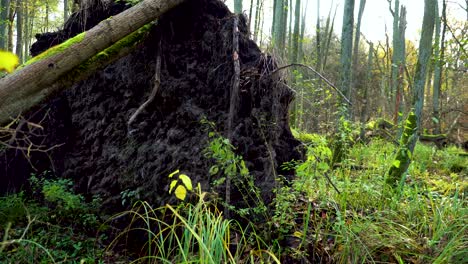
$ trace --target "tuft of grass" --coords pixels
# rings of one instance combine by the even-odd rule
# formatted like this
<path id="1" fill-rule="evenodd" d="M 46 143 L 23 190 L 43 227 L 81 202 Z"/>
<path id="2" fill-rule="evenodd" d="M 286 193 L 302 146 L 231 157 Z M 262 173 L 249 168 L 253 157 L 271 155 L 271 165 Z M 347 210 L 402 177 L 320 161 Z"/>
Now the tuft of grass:
<path id="1" fill-rule="evenodd" d="M 159 208 L 153 208 L 149 203 L 142 201 L 137 201 L 131 209 L 114 216 L 110 221 L 118 220 L 123 218 L 130 219 L 129 224 L 109 245 L 108 250 L 113 250 L 126 241 L 132 241 L 137 237 L 144 237 L 144 241 L 140 241 L 141 255 L 131 263 L 244 263 L 261 261 L 268 263 L 280 263 L 274 254 L 266 248 L 255 232 L 248 228 L 242 227 L 236 221 L 224 219 L 221 212 L 212 204 L 205 200 L 207 193 L 202 193 L 198 187 L 198 200 L 195 204 L 183 203 L 176 206 L 168 204 Z M 255 242 L 258 247 L 252 246 L 251 242 Z"/>

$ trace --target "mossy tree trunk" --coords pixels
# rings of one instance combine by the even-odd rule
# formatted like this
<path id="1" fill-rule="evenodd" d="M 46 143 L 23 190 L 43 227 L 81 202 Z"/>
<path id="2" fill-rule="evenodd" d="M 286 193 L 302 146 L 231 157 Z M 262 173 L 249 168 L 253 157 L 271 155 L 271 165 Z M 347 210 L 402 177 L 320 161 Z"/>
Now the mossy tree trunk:
<path id="1" fill-rule="evenodd" d="M 413 150 L 411 146 L 413 139 L 417 137 L 417 118 L 413 109 L 409 114 L 405 122 L 403 132 L 401 136 L 400 142 L 400 146 L 396 155 L 395 159 L 390 168 L 385 182 L 393 188 L 399 185 L 401 181 L 403 176 L 410 164 Z"/>
<path id="2" fill-rule="evenodd" d="M 400 141 L 400 147 L 396 157 L 389 171 L 385 182 L 392 187 L 396 187 L 409 167 L 416 143 L 418 139 L 418 131 L 421 127 L 421 118 L 424 99 L 424 89 L 428 64 L 432 51 L 432 37 L 434 29 L 435 19 L 435 12 L 436 0 L 425 0 L 425 5 L 422 29 L 417 65 L 416 66 L 416 74 L 414 80 L 413 109 L 408 115 Z"/>
<path id="3" fill-rule="evenodd" d="M 53 84 L 67 77 L 66 74 L 97 56 L 106 57 L 110 54 L 105 50 L 135 31 L 154 20 L 159 16 L 173 8 L 185 0 L 145 0 L 137 5 L 113 17 L 103 21 L 93 28 L 57 46 L 52 48 L 33 59 L 24 67 L 16 71 L 12 74 L 0 80 L 0 124 L 3 124 L 17 117 L 46 98 L 50 94 L 58 91 L 51 88 Z M 126 43 L 121 43 L 124 47 Z M 61 86 L 59 90 L 65 88 Z"/>

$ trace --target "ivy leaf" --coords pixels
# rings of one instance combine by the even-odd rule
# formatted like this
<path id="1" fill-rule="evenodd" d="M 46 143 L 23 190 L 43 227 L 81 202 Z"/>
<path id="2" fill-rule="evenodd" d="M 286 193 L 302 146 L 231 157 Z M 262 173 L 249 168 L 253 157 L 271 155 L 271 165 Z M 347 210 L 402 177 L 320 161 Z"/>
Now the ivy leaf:
<path id="1" fill-rule="evenodd" d="M 177 180 L 173 180 L 170 185 L 169 194 L 170 194 L 177 183 Z"/>
<path id="2" fill-rule="evenodd" d="M 185 187 L 181 185 L 178 185 L 175 191 L 175 195 L 178 199 L 183 200 L 185 200 L 187 191 Z"/>
<path id="3" fill-rule="evenodd" d="M 0 50 L 0 71 L 6 71 L 9 73 L 13 72 L 16 67 L 19 63 L 19 58 L 14 54 L 10 52 Z"/>
<path id="4" fill-rule="evenodd" d="M 187 189 L 187 190 L 191 191 L 192 189 L 192 184 L 191 180 L 188 176 L 184 174 L 180 174 L 179 177 L 179 178 L 183 183 Z"/>

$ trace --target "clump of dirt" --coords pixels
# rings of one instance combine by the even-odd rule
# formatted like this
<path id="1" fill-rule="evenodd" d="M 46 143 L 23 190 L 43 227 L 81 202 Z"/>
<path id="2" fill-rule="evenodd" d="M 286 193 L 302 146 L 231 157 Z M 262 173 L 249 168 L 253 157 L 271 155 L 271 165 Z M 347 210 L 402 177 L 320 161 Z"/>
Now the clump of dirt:
<path id="1" fill-rule="evenodd" d="M 169 174 L 177 169 L 190 176 L 194 183 L 200 183 L 204 191 L 210 188 L 209 169 L 214 163 L 203 154 L 209 140 L 207 128 L 200 121 L 204 118 L 216 124 L 217 131 L 226 136 L 230 97 L 234 74 L 232 37 L 234 16 L 222 2 L 217 0 L 190 0 L 160 18 L 157 25 L 137 50 L 62 93 L 41 107 L 49 114 L 43 129 L 42 146 L 64 144 L 48 153 L 48 160 L 35 158 L 45 153 L 34 154 L 31 159 L 35 163 L 45 164 L 37 171 L 52 170 L 56 176 L 74 179 L 81 193 L 97 194 L 104 198 L 106 205 L 117 206 L 121 204 L 121 192 L 127 191 L 156 205 L 164 204 L 173 198 L 168 194 Z M 240 32 L 239 49 L 241 76 L 239 100 L 240 106 L 236 112 L 233 129 L 233 145 L 243 158 L 263 196 L 267 201 L 271 198 L 276 176 L 283 175 L 287 178 L 293 177 L 293 171 L 282 170 L 280 166 L 285 162 L 302 157 L 298 147 L 299 143 L 291 134 L 288 123 L 288 107 L 293 98 L 293 94 L 278 76 L 269 74 L 278 67 L 273 58 L 263 54 L 254 42 L 250 40 L 245 18 L 241 17 L 239 27 Z M 18 172 L 18 167 L 27 164 L 14 149 L 3 152 L 0 162 L 0 181 L 6 182 Z M 161 85 L 155 99 L 137 118 L 130 128 L 126 125 L 130 117 L 149 97 L 154 84 L 155 63 L 158 49 L 161 55 Z M 76 21 L 68 21 L 64 31 L 56 33 L 61 36 L 65 34 L 74 35 L 79 27 Z M 49 37 L 39 38 L 35 53 L 51 44 Z M 81 22 L 92 17 L 94 22 L 86 22 L 88 26 L 96 22 L 95 16 L 75 16 L 71 18 Z M 19 171 L 24 180 L 32 170 Z M 99 14 L 103 16 L 110 13 L 101 10 Z M 4 157 L 11 157 L 13 152 L 17 154 L 6 161 Z"/>

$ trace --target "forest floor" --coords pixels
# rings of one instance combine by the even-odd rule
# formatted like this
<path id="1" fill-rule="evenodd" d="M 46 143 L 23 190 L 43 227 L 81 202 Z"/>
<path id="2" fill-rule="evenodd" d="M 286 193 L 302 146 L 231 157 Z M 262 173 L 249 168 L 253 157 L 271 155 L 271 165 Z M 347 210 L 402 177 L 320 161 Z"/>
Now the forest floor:
<path id="1" fill-rule="evenodd" d="M 297 179 L 287 183 L 279 177 L 275 191 L 276 197 L 266 211 L 258 210 L 266 219 L 258 223 L 247 213 L 237 212 L 238 219 L 226 220 L 218 208 L 216 195 L 197 188 L 190 188 L 190 179 L 184 182 L 192 202 L 181 202 L 154 209 L 151 204 L 138 200 L 133 193 L 122 193 L 122 201 L 132 201 L 133 208 L 115 215 L 107 215 L 100 211 L 101 200 L 97 196 L 90 202 L 73 192 L 71 180 L 45 180 L 37 174 L 31 177 L 32 193 L 19 193 L 0 198 L 0 263 L 7 263 L 247 263 L 464 263 L 468 256 L 468 212 L 466 196 L 468 189 L 467 153 L 452 146 L 441 150 L 431 145 L 417 144 L 408 173 L 396 190 L 386 190 L 384 178 L 393 161 L 395 150 L 394 144 L 375 138 L 369 144 L 356 143 L 349 147 L 347 158 L 333 168 L 327 163 L 332 154 L 325 136 L 295 132 L 295 136 L 307 145 L 307 161 L 291 161 L 282 165 L 296 168 Z"/>

